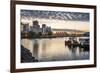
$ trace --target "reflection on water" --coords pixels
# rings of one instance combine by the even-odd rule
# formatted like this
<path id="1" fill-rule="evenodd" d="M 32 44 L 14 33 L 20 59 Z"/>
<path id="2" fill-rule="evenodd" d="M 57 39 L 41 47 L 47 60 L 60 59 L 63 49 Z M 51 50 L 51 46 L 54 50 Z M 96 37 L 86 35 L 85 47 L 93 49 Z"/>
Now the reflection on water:
<path id="1" fill-rule="evenodd" d="M 48 61 L 57 61 L 72 60 L 80 60 L 89 59 L 89 48 L 82 48 L 73 46 L 69 46 L 65 45 L 65 39 L 68 39 L 66 38 L 52 38 L 50 39 L 22 39 L 22 41 L 21 41 L 23 46 L 30 50 L 30 51 L 35 58 L 39 60 L 39 62 Z"/>

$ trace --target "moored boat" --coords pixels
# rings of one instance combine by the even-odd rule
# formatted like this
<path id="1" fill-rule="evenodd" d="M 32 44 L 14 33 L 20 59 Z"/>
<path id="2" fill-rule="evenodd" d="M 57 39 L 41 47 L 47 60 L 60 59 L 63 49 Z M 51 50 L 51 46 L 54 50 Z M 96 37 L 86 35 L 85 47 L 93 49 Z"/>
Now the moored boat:
<path id="1" fill-rule="evenodd" d="M 82 36 L 80 39 L 79 37 L 79 42 L 81 46 L 89 46 L 89 43 L 90 41 L 89 37 L 85 37 L 83 38 Z"/>
<path id="2" fill-rule="evenodd" d="M 77 42 L 77 38 L 75 37 L 68 37 L 70 38 L 66 41 L 65 39 L 65 45 L 71 46 L 70 45 L 78 46 L 80 44 Z"/>
<path id="3" fill-rule="evenodd" d="M 89 37 L 82 37 L 77 40 L 77 38 L 75 37 L 71 37 L 67 40 L 65 40 L 65 45 L 71 46 L 72 45 L 82 47 L 89 47 Z"/>

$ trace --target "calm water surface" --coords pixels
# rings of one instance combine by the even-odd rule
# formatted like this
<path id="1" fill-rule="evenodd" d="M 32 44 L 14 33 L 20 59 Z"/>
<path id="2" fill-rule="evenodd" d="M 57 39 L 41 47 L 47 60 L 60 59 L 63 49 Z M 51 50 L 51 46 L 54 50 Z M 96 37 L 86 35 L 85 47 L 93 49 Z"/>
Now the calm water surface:
<path id="1" fill-rule="evenodd" d="M 47 39 L 22 39 L 21 42 L 24 47 L 28 49 L 29 49 L 33 56 L 41 62 L 46 61 L 62 61 L 67 60 L 65 61 L 70 60 L 84 60 L 89 59 L 89 48 L 82 48 L 70 46 L 70 47 L 66 45 L 65 44 L 65 40 L 68 38 L 53 38 L 49 39 L 45 38 Z"/>

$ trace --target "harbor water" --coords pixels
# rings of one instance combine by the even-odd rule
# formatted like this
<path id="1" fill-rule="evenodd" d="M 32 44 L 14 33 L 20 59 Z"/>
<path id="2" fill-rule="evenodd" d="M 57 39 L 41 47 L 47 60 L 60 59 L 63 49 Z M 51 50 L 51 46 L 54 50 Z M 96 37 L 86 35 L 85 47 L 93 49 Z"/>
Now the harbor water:
<path id="1" fill-rule="evenodd" d="M 90 51 L 89 53 L 89 48 L 84 47 L 86 48 L 75 46 L 72 45 L 72 46 L 65 45 L 65 40 L 69 38 L 67 37 L 60 38 L 60 37 L 58 38 L 48 38 L 34 39 L 23 39 L 21 40 L 21 44 L 31 52 L 33 57 L 34 57 L 40 62 L 55 61 L 62 61 L 77 60 L 85 60 L 89 59 L 89 55 Z"/>

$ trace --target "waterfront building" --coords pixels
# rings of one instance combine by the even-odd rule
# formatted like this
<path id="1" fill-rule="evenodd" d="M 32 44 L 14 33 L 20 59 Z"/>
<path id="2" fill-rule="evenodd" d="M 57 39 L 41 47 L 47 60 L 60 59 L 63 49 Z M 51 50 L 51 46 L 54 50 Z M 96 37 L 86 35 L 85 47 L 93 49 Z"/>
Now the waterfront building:
<path id="1" fill-rule="evenodd" d="M 23 31 L 23 26 L 24 26 L 22 22 L 21 25 L 21 29 L 20 27 L 21 31 L 22 33 Z"/>
<path id="2" fill-rule="evenodd" d="M 46 30 L 48 33 L 52 31 L 51 29 L 52 28 L 48 26 L 47 25 Z"/>
<path id="3" fill-rule="evenodd" d="M 41 29 L 38 21 L 33 21 L 33 24 L 32 31 L 36 33 L 37 34 L 42 31 L 41 30 Z"/>
<path id="4" fill-rule="evenodd" d="M 30 31 L 34 30 L 33 29 L 32 25 L 31 27 L 30 25 Z"/>
<path id="5" fill-rule="evenodd" d="M 42 24 L 42 35 L 46 35 L 47 34 L 46 30 L 47 32 L 46 24 Z"/>
<path id="6" fill-rule="evenodd" d="M 25 32 L 29 32 L 30 27 L 29 29 L 29 23 L 26 24 L 23 24 L 23 31 Z"/>
<path id="7" fill-rule="evenodd" d="M 42 31 L 42 35 L 46 35 L 51 34 L 52 31 L 50 26 L 46 26 L 46 24 L 42 24 L 42 29 L 41 27 Z"/>

